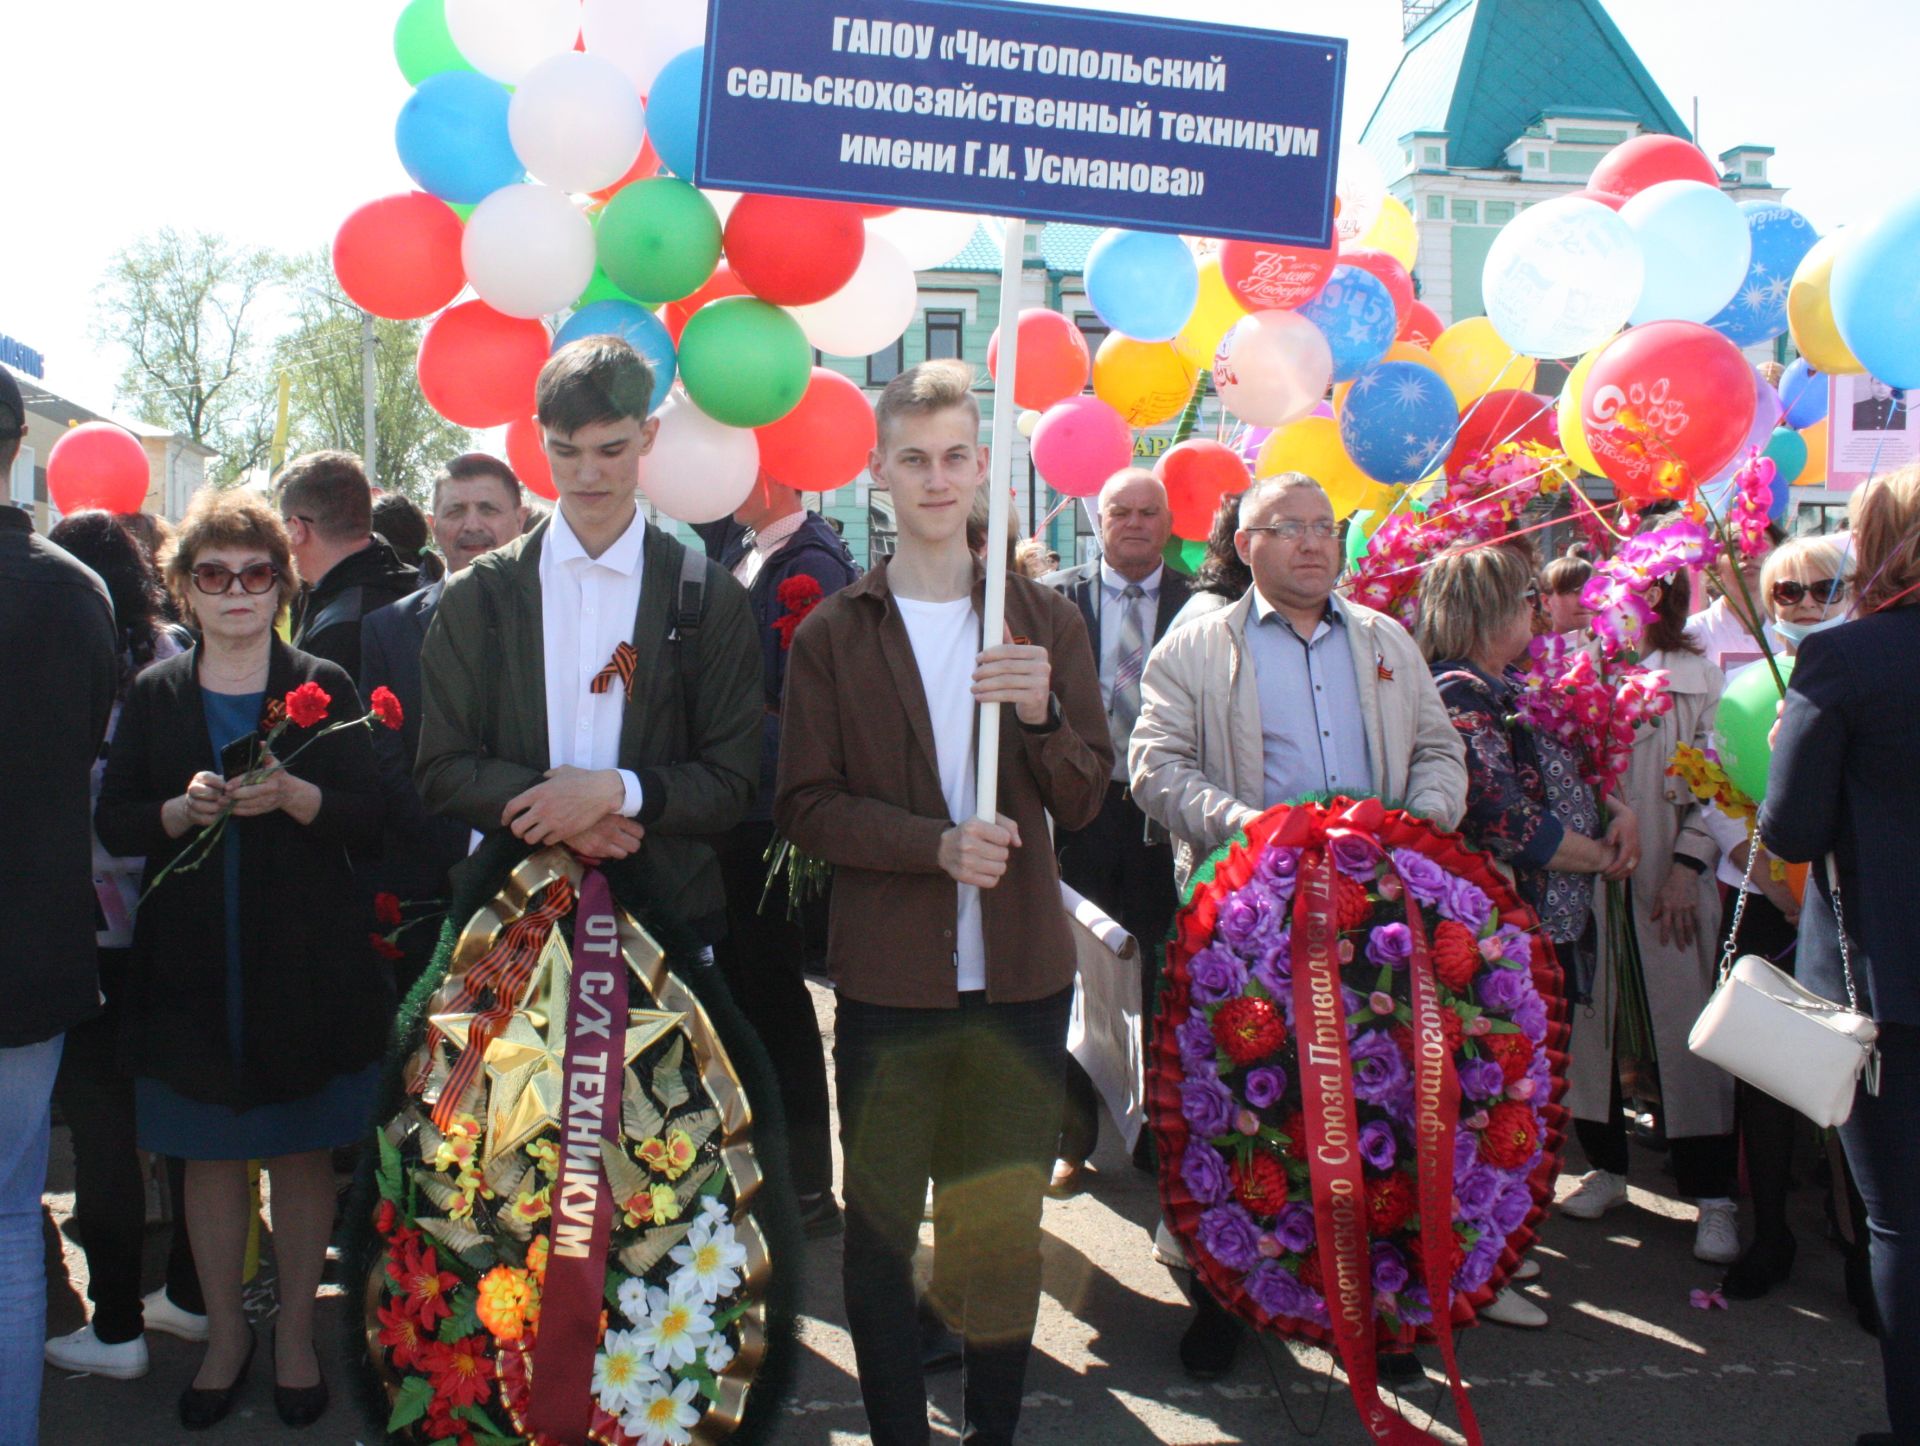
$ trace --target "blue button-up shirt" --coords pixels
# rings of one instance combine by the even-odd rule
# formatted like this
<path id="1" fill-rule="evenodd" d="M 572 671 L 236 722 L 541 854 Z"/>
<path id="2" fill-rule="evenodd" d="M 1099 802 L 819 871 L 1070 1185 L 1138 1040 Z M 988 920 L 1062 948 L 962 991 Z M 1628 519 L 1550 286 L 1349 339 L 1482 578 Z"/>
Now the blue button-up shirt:
<path id="1" fill-rule="evenodd" d="M 1326 615 L 1307 640 L 1256 590 L 1246 636 L 1257 680 L 1262 723 L 1265 807 L 1311 794 L 1361 794 L 1373 790 L 1373 776 L 1347 617 L 1337 599 L 1329 599 Z"/>

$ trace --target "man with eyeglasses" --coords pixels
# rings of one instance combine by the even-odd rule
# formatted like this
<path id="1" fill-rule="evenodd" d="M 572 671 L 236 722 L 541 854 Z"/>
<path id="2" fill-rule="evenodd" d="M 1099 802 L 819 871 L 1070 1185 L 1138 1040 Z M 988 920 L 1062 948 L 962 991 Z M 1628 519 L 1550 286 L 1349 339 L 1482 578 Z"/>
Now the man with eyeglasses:
<path id="1" fill-rule="evenodd" d="M 293 607 L 291 640 L 294 647 L 333 662 L 357 679 L 361 669 L 361 624 L 366 615 L 415 591 L 419 581 L 417 568 L 404 563 L 388 542 L 372 533 L 372 490 L 358 458 L 346 452 L 326 450 L 302 455 L 286 465 L 275 484 L 295 562 L 306 585 Z"/>
<path id="2" fill-rule="evenodd" d="M 1149 657 L 1141 686 L 1142 706 L 1127 755 L 1133 792 L 1142 810 L 1174 835 L 1176 880 L 1183 891 L 1194 869 L 1268 807 L 1310 795 L 1377 795 L 1451 830 L 1464 812 L 1468 783 L 1464 747 L 1420 653 L 1404 627 L 1386 616 L 1332 595 L 1342 553 L 1331 501 L 1319 483 L 1304 473 L 1285 473 L 1256 482 L 1241 499 L 1236 548 L 1255 580 L 1239 602 L 1172 631 Z M 1230 1370 L 1241 1333 L 1237 1322 L 1196 1283 L 1194 1320 L 1179 1345 L 1182 1364 L 1198 1379 L 1212 1379 Z M 1155 1251 L 1173 1265 L 1178 1248 L 1163 1229 Z"/>

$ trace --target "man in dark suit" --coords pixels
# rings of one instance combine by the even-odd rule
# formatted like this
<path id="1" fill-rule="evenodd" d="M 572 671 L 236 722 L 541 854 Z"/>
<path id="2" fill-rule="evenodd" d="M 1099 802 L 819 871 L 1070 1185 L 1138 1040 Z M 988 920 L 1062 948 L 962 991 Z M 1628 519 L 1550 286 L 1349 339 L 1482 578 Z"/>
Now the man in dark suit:
<path id="1" fill-rule="evenodd" d="M 1856 382 L 1855 399 L 1852 410 L 1852 426 L 1854 431 L 1878 431 L 1905 430 L 1906 404 L 1904 392 L 1876 378 L 1863 377 Z"/>
<path id="2" fill-rule="evenodd" d="M 372 533 L 372 491 L 359 459 L 348 452 L 328 450 L 305 454 L 288 463 L 275 482 L 277 499 L 304 587 L 293 607 L 291 641 L 297 649 L 334 662 L 354 678 L 360 674 L 361 623 L 366 615 L 413 592 L 419 586 L 418 567 L 403 562 L 390 543 Z"/>
<path id="3" fill-rule="evenodd" d="M 21 1440 L 33 1440 L 41 1382 L 46 1293 L 40 1241 L 40 1204 L 49 1152 L 50 1102 L 66 1030 L 98 1011 L 89 779 L 114 702 L 118 648 L 112 609 L 102 582 L 61 548 L 36 536 L 26 512 L 0 502 L 0 731 L 10 766 L 0 770 L 0 810 L 12 839 L 0 856 L 0 985 L 9 1004 L 0 1015 L 0 1259 L 9 1263 L 0 1274 L 0 1421 Z M 0 366 L 0 478 L 9 474 L 26 427 L 20 390 L 4 366 Z"/>
<path id="4" fill-rule="evenodd" d="M 373 740 L 387 806 L 385 845 L 375 884 L 406 902 L 434 900 L 447 895 L 447 872 L 467 854 L 470 832 L 460 821 L 429 815 L 411 778 L 419 744 L 422 703 L 420 652 L 444 590 L 444 578 L 367 615 L 361 622 L 361 669 L 357 680 L 363 697 L 385 685 L 399 698 L 405 715 L 401 731 L 376 730 Z M 433 533 L 450 573 L 467 567 L 475 558 L 518 537 L 525 510 L 520 483 L 508 464 L 484 453 L 466 453 L 450 462 L 434 483 Z M 405 958 L 399 971 L 402 994 L 430 957 L 437 931 L 428 926 L 409 930 L 400 939 Z"/>
<path id="5" fill-rule="evenodd" d="M 1131 797 L 1126 770 L 1127 743 L 1140 707 L 1139 683 L 1146 657 L 1188 599 L 1186 580 L 1163 567 L 1163 553 L 1172 532 L 1166 488 L 1150 471 L 1128 468 L 1108 480 L 1097 498 L 1102 556 L 1083 565 L 1050 574 L 1041 581 L 1069 596 L 1080 609 L 1092 642 L 1116 761 L 1100 815 L 1083 830 L 1060 830 L 1057 837 L 1062 881 L 1112 916 L 1137 939 L 1143 955 L 1143 1018 L 1151 1020 L 1158 973 L 1157 959 L 1177 905 L 1171 846 L 1165 831 L 1151 825 Z M 1061 1145 L 1050 1191 L 1070 1195 L 1083 1186 L 1087 1160 L 1097 1143 L 1099 1100 L 1089 1077 L 1070 1060 Z"/>

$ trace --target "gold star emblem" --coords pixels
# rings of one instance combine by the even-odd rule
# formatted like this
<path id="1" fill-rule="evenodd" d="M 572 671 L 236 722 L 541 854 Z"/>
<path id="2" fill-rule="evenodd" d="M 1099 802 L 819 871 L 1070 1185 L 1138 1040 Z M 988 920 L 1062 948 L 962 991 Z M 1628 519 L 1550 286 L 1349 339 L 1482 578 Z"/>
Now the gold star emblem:
<path id="1" fill-rule="evenodd" d="M 561 1112 L 566 1044 L 566 1008 L 573 962 L 561 928 L 555 927 L 549 935 L 521 1005 L 509 1017 L 502 1031 L 488 1043 L 483 1061 L 489 1081 L 484 1158 L 489 1163 L 501 1153 L 519 1148 L 550 1126 L 558 1127 Z M 686 1016 L 672 1011 L 629 1010 L 622 1065 L 631 1063 L 643 1050 L 680 1026 Z M 466 1048 L 475 1013 L 434 1015 L 430 1022 L 459 1048 Z"/>

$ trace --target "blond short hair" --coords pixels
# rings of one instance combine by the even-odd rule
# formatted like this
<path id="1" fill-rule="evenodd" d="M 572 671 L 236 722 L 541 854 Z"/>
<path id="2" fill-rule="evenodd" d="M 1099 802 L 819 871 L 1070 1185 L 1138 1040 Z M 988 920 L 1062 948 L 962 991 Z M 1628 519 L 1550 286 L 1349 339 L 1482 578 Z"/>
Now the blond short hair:
<path id="1" fill-rule="evenodd" d="M 1812 576 L 1846 579 L 1852 576 L 1853 564 L 1850 545 L 1833 536 L 1808 536 L 1792 539 L 1773 550 L 1764 561 L 1760 578 L 1760 604 L 1770 618 L 1778 615 L 1770 596 L 1773 584 L 1791 575 L 1797 579 Z"/>
<path id="2" fill-rule="evenodd" d="M 240 489 L 219 489 L 209 485 L 199 489 L 192 497 L 186 514 L 164 548 L 158 562 L 164 580 L 183 612 L 191 612 L 193 569 L 202 554 L 215 549 L 257 550 L 266 554 L 278 571 L 279 609 L 284 610 L 301 584 L 285 525 L 277 512 L 256 494 Z"/>
<path id="3" fill-rule="evenodd" d="M 883 448 L 894 421 L 905 415 L 926 415 L 954 408 L 964 408 L 970 412 L 977 432 L 980 420 L 979 403 L 973 392 L 975 373 L 970 365 L 958 359 L 942 359 L 923 363 L 901 372 L 885 385 L 875 406 L 876 430 Z"/>
<path id="4" fill-rule="evenodd" d="M 1428 662 L 1469 657 L 1482 637 L 1525 605 L 1524 596 L 1532 575 L 1527 561 L 1510 547 L 1481 545 L 1450 548 L 1428 563 L 1420 579 L 1416 641 Z"/>
<path id="5" fill-rule="evenodd" d="M 1849 505 L 1850 527 L 1856 559 L 1856 576 L 1864 579 L 1855 602 L 1856 612 L 1863 616 L 1895 603 L 1910 606 L 1920 601 L 1920 592 L 1908 592 L 1920 584 L 1920 464 L 1912 464 L 1867 483 L 1854 492 Z"/>

